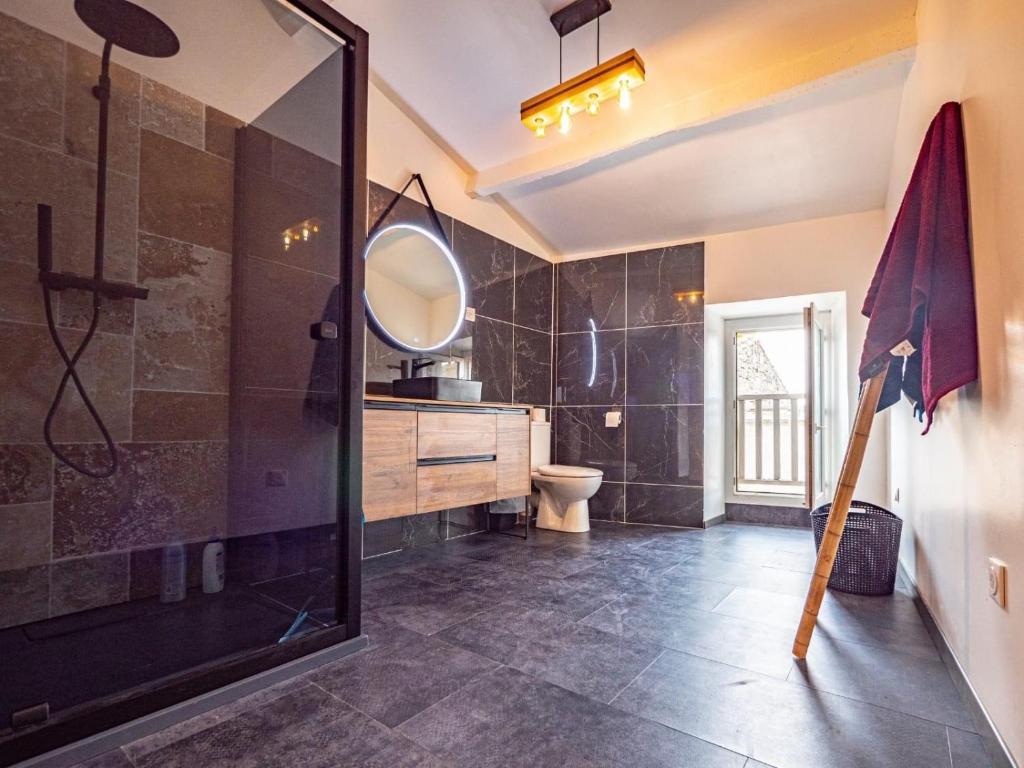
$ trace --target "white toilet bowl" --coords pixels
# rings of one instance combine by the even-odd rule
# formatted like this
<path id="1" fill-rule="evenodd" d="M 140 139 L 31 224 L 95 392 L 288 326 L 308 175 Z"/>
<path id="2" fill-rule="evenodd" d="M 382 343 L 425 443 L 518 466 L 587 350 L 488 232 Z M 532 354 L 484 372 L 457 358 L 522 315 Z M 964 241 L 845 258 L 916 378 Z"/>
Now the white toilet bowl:
<path id="1" fill-rule="evenodd" d="M 540 498 L 536 526 L 544 529 L 576 533 L 589 531 L 589 508 L 588 501 L 600 487 L 603 475 L 602 471 L 590 468 L 560 465 L 541 465 L 532 474 L 532 479 L 539 491 Z"/>

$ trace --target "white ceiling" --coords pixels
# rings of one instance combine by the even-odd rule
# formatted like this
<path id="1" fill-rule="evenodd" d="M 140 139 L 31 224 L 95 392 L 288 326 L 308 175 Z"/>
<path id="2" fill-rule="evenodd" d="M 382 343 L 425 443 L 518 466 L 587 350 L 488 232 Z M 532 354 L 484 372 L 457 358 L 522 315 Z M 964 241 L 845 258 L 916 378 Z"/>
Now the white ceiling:
<path id="1" fill-rule="evenodd" d="M 562 254 L 620 251 L 632 247 L 669 243 L 701 236 L 884 207 L 902 86 L 909 65 L 903 61 L 864 73 L 781 103 L 754 110 L 627 149 L 577 169 L 525 185 L 505 194 L 510 204 Z"/>
<path id="2" fill-rule="evenodd" d="M 602 59 L 635 46 L 647 64 L 648 82 L 634 94 L 634 107 L 625 114 L 609 103 L 596 118 L 579 116 L 570 135 L 535 139 L 518 121 L 518 103 L 558 82 L 558 38 L 547 17 L 568 0 L 329 0 L 340 11 L 370 32 L 370 65 L 376 77 L 472 171 L 483 173 L 507 165 L 538 163 L 558 171 L 531 175 L 498 185 L 500 196 L 530 228 L 562 255 L 606 250 L 882 206 L 906 62 L 897 61 L 829 82 L 800 96 L 641 144 L 637 142 L 636 127 L 659 122 L 682 102 L 773 66 L 804 57 L 913 16 L 917 0 L 614 0 L 613 10 L 601 19 Z M 595 28 L 590 24 L 564 39 L 564 72 L 566 79 L 595 64 Z M 582 165 L 561 167 L 553 155 L 583 140 L 603 142 L 605 149 Z"/>

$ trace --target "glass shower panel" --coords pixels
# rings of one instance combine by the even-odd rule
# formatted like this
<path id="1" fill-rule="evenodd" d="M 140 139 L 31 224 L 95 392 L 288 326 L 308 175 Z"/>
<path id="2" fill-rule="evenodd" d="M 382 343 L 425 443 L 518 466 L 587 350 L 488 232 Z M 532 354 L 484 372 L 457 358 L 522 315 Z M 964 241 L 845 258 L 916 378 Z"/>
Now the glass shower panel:
<path id="1" fill-rule="evenodd" d="M 280 1 L 136 0 L 173 30 L 181 49 L 146 35 L 120 11 L 107 20 L 77 16 L 72 2 L 0 1 L 0 326 L 0 744 L 17 724 L 29 727 L 96 708 L 143 686 L 154 686 L 320 632 L 341 631 L 335 596 L 342 559 L 338 542 L 339 304 L 342 224 L 343 45 Z M 49 277 L 52 327 L 71 356 L 96 326 L 75 367 L 82 389 L 71 378 L 51 420 L 52 451 L 44 437 L 44 423 L 66 368 L 48 327 L 39 270 L 78 277 Z M 103 40 L 93 29 L 111 36 L 107 146 L 103 151 L 100 109 Z M 41 262 L 36 219 L 48 205 L 52 222 L 52 268 Z M 104 181 L 102 238 L 97 238 L 97 173 Z M 116 470 L 102 430 L 114 443 Z"/>

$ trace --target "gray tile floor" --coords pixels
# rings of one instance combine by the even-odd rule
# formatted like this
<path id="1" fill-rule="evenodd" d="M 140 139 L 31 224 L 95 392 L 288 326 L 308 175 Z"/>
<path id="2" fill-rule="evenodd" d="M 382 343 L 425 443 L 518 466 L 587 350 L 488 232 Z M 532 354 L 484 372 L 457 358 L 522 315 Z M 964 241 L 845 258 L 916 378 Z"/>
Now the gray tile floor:
<path id="1" fill-rule="evenodd" d="M 134 743 L 88 764 L 94 768 L 169 766 L 357 766 L 361 767 L 442 766 L 503 767 L 652 766 L 815 768 L 979 768 L 990 765 L 969 717 L 910 597 L 862 598 L 829 593 L 808 659 L 796 664 L 788 653 L 814 558 L 810 531 L 728 524 L 702 532 L 597 523 L 589 535 L 538 533 L 530 542 L 484 534 L 365 562 L 364 614 L 371 647 L 357 655 Z"/>

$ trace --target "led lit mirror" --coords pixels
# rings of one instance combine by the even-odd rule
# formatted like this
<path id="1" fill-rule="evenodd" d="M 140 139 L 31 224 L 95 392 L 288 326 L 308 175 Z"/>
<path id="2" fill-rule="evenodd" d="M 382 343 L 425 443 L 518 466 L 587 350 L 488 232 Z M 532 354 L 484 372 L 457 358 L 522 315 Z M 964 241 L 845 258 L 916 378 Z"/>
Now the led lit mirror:
<path id="1" fill-rule="evenodd" d="M 372 235 L 365 249 L 365 301 L 370 318 L 391 343 L 405 350 L 420 352 L 438 350 L 447 344 L 457 335 L 466 310 L 466 297 L 463 277 L 448 246 L 436 235 L 420 227 L 409 224 L 395 224 L 381 229 Z"/>

